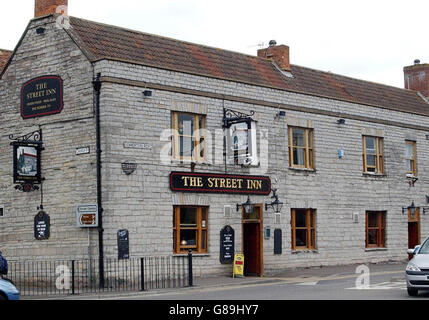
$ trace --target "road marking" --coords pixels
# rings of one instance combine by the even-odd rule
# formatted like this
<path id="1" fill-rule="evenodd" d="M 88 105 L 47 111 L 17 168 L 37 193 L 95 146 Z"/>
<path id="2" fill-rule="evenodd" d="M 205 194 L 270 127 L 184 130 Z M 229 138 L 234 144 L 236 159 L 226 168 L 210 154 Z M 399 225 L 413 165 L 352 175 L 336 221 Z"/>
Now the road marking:
<path id="1" fill-rule="evenodd" d="M 359 288 L 355 287 L 347 288 L 345 289 L 352 290 L 393 290 L 397 289 L 406 290 L 407 288 L 405 281 L 403 282 L 385 282 L 373 284 L 370 284 L 369 287 Z"/>

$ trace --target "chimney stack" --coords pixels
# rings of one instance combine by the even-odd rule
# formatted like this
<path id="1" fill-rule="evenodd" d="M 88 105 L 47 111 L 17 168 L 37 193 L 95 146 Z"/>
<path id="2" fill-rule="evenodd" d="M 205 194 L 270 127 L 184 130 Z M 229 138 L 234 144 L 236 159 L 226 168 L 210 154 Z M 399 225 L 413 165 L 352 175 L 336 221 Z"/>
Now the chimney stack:
<path id="1" fill-rule="evenodd" d="M 265 58 L 275 62 L 282 70 L 288 71 L 292 70 L 290 68 L 289 51 L 289 47 L 285 45 L 276 45 L 276 41 L 272 39 L 269 43 L 269 47 L 264 49 L 259 49 L 257 52 L 258 57 Z"/>
<path id="2" fill-rule="evenodd" d="M 35 0 L 35 18 L 46 15 L 56 13 L 58 5 L 59 6 L 67 6 L 68 4 L 68 0 Z"/>
<path id="3" fill-rule="evenodd" d="M 414 62 L 414 65 L 404 67 L 404 76 L 405 88 L 411 90 L 418 91 L 426 97 L 429 97 L 429 64 L 420 64 L 420 60 L 416 59 Z"/>

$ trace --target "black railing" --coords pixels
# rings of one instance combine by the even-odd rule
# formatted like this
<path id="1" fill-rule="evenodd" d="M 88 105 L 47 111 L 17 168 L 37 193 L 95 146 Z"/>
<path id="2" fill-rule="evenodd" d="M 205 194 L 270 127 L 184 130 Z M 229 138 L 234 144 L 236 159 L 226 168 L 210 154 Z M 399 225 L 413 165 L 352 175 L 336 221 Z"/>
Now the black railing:
<path id="1" fill-rule="evenodd" d="M 22 296 L 57 295 L 66 295 L 105 292 L 132 292 L 192 286 L 192 253 L 187 256 L 172 256 L 146 257 L 126 260 L 104 259 L 104 282 L 99 280 L 99 259 L 83 260 L 32 261 L 8 261 L 9 267 L 7 278 L 11 280 L 20 291 Z"/>

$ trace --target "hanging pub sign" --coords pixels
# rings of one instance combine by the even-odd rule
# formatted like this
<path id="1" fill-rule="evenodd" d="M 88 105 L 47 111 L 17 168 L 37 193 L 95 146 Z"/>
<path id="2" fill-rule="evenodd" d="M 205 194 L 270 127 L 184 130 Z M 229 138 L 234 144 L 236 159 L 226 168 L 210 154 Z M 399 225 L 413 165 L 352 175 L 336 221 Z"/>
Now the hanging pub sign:
<path id="1" fill-rule="evenodd" d="M 33 145 L 26 143 L 17 143 L 13 145 L 13 170 L 14 183 L 33 184 L 41 184 L 41 147 L 38 145 Z"/>
<path id="2" fill-rule="evenodd" d="M 228 225 L 223 228 L 220 232 L 220 263 L 223 264 L 232 264 L 234 259 L 234 246 L 235 242 L 234 229 L 230 226 Z"/>
<path id="3" fill-rule="evenodd" d="M 34 221 L 34 235 L 36 240 L 45 240 L 49 239 L 50 235 L 50 217 L 43 211 L 39 211 L 39 213 L 35 216 Z"/>
<path id="4" fill-rule="evenodd" d="M 23 119 L 39 117 L 60 113 L 63 107 L 63 82 L 60 76 L 48 75 L 35 78 L 27 82 L 22 86 L 21 93 L 21 115 Z"/>
<path id="5" fill-rule="evenodd" d="M 170 187 L 172 191 L 189 192 L 212 193 L 244 194 L 248 195 L 252 194 L 257 195 L 269 195 L 271 192 L 271 181 L 269 177 L 261 176 L 254 176 L 232 175 L 208 173 L 171 172 L 170 177 Z"/>

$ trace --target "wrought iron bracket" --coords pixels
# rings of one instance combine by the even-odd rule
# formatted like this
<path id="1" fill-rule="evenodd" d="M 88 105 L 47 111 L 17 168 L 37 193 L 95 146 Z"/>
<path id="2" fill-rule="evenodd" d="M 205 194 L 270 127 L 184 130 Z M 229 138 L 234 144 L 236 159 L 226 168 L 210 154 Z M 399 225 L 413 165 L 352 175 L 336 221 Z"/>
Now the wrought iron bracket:
<path id="1" fill-rule="evenodd" d="M 27 144 L 43 145 L 42 138 L 42 130 L 40 129 L 35 131 L 34 131 L 25 135 L 16 137 L 12 134 L 9 135 L 9 140 L 12 140 L 11 145 L 22 144 L 22 145 Z"/>
<path id="2" fill-rule="evenodd" d="M 254 111 L 250 111 L 250 115 L 248 114 L 242 113 L 231 109 L 227 109 L 223 108 L 223 128 L 229 128 L 232 124 L 245 122 L 249 124 L 252 120 L 252 116 L 256 113 Z"/>

